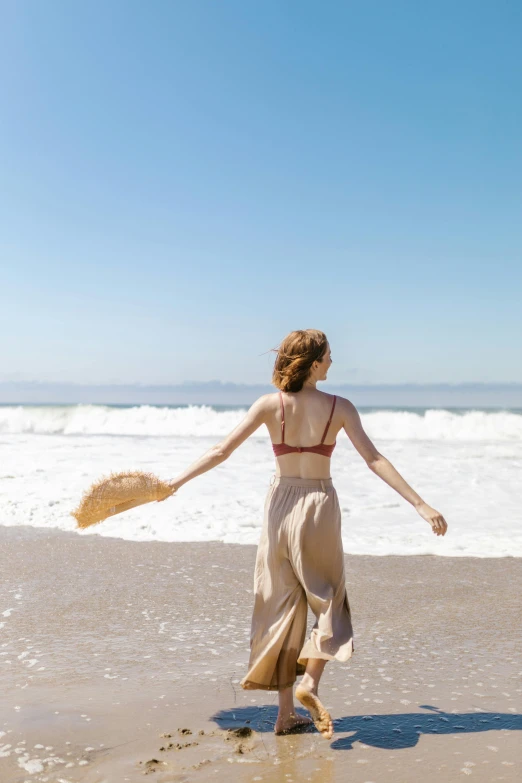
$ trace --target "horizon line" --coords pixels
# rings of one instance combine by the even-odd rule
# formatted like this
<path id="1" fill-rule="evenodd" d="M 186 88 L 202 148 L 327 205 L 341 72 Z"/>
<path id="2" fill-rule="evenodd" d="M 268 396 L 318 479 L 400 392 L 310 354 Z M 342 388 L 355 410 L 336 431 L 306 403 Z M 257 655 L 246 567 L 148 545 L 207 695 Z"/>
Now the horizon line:
<path id="1" fill-rule="evenodd" d="M 208 381 L 197 381 L 187 380 L 176 383 L 155 383 L 149 384 L 141 382 L 99 382 L 95 383 L 72 381 L 9 380 L 0 381 L 0 386 L 56 386 L 67 387 L 108 388 L 116 389 L 120 388 L 153 389 L 187 389 L 187 387 L 210 387 L 210 386 L 243 388 L 276 387 L 269 382 L 243 383 L 213 379 Z M 411 382 L 379 383 L 329 382 L 331 387 L 340 388 L 350 388 L 363 389 L 419 387 L 441 388 L 486 387 L 522 387 L 522 382 L 516 381 L 502 381 L 498 382 L 476 381 L 452 382 L 447 381 L 437 382 Z"/>

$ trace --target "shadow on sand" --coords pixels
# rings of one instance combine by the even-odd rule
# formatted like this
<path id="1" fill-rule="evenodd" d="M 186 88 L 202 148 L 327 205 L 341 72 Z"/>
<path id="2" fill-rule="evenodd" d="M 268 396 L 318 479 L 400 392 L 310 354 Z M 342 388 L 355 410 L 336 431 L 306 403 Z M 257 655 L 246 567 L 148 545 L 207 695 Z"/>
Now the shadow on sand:
<path id="1" fill-rule="evenodd" d="M 421 709 L 429 710 L 429 713 L 369 714 L 362 716 L 347 716 L 334 720 L 335 733 L 350 733 L 349 737 L 334 737 L 330 747 L 339 750 L 351 750 L 356 741 L 374 747 L 385 749 L 398 749 L 415 747 L 423 734 L 463 734 L 505 729 L 514 731 L 522 730 L 522 715 L 496 712 L 448 713 L 430 705 L 419 705 Z M 210 717 L 223 729 L 236 728 L 245 725 L 258 732 L 272 732 L 277 715 L 277 706 L 239 708 L 219 711 Z M 316 732 L 314 727 L 298 733 L 307 733 Z M 307 715 L 306 710 L 298 709 L 299 714 Z"/>

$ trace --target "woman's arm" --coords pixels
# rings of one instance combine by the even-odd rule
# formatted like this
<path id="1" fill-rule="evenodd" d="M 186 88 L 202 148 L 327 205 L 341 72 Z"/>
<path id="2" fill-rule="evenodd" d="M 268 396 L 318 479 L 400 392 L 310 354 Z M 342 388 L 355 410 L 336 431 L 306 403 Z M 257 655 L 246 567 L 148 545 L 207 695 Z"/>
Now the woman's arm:
<path id="1" fill-rule="evenodd" d="M 254 432 L 265 422 L 269 408 L 269 395 L 264 395 L 254 402 L 243 419 L 231 433 L 220 442 L 212 447 L 182 473 L 171 481 L 167 482 L 175 491 L 192 479 L 210 470 L 223 462 Z"/>
<path id="2" fill-rule="evenodd" d="M 354 446 L 371 470 L 396 491 L 406 500 L 413 505 L 421 517 L 431 525 L 434 533 L 438 535 L 444 535 L 447 529 L 447 523 L 441 514 L 422 500 L 422 499 L 405 480 L 394 467 L 389 460 L 378 451 L 363 429 L 359 414 L 354 405 L 348 399 L 342 398 L 341 408 L 344 416 L 343 427 Z"/>

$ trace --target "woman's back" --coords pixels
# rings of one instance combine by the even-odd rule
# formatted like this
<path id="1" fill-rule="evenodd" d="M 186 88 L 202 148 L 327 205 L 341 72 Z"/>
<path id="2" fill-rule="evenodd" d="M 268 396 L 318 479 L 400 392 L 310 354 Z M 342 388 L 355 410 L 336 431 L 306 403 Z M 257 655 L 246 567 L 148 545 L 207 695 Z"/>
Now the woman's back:
<path id="1" fill-rule="evenodd" d="M 278 470 L 277 475 L 307 478 L 330 478 L 330 457 L 335 445 L 335 438 L 341 426 L 341 417 L 337 406 L 338 398 L 334 395 L 327 394 L 314 389 L 294 393 L 280 392 L 273 395 L 273 414 L 267 422 L 267 427 L 273 444 Z"/>

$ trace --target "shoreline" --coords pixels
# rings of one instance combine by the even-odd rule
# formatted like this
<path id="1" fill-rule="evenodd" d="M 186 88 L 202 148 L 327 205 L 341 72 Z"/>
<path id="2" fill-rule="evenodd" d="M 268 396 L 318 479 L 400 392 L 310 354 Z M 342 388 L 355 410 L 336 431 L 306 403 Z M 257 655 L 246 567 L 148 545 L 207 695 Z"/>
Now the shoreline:
<path id="1" fill-rule="evenodd" d="M 35 535 L 41 534 L 75 536 L 87 539 L 93 537 L 99 540 L 119 541 L 139 545 L 192 546 L 226 546 L 256 549 L 258 544 L 241 541 L 224 541 L 219 538 L 209 538 L 204 540 L 174 540 L 158 538 L 127 538 L 120 535 L 97 532 L 96 527 L 101 531 L 104 524 L 107 528 L 119 515 L 108 518 L 103 522 L 81 530 L 76 528 L 66 530 L 58 525 L 22 525 L 17 523 L 7 524 L 0 524 L 0 530 L 20 530 L 20 538 L 31 538 L 31 531 L 35 531 Z M 346 552 L 346 544 L 343 539 L 343 544 L 345 557 L 378 559 L 395 558 L 428 558 L 454 560 L 487 561 L 518 560 L 522 562 L 522 554 L 481 554 L 457 553 L 446 554 L 441 545 L 441 552 L 378 552 L 372 553 Z M 442 545 L 448 541 L 445 537 L 437 537 L 436 541 Z M 429 537 L 430 542 L 433 534 L 426 527 L 424 531 Z M 261 526 L 256 532 L 257 539 L 261 533 Z M 126 514 L 133 514 L 137 510 L 133 509 Z M 455 532 L 452 525 L 451 533 Z M 415 519 L 415 524 L 420 520 Z"/>
<path id="2" fill-rule="evenodd" d="M 319 691 L 334 720 L 335 734 L 329 742 L 314 731 L 278 737 L 273 734 L 277 701 L 276 692 L 242 690 L 238 683 L 247 667 L 255 545 L 214 542 L 142 542 L 42 528 L 0 526 L 0 563 L 4 577 L 0 589 L 0 675 L 3 697 L 0 707 L 0 778 L 3 783 L 62 779 L 68 783 L 132 783 L 151 773 L 156 781 L 220 780 L 232 774 L 238 781 L 345 780 L 349 774 L 354 783 L 454 779 L 514 781 L 521 770 L 522 690 L 518 676 L 522 666 L 519 596 L 522 592 L 522 560 L 513 556 L 488 558 L 427 555 L 345 555 L 347 587 L 352 612 L 356 652 L 347 664 L 328 663 Z"/>

